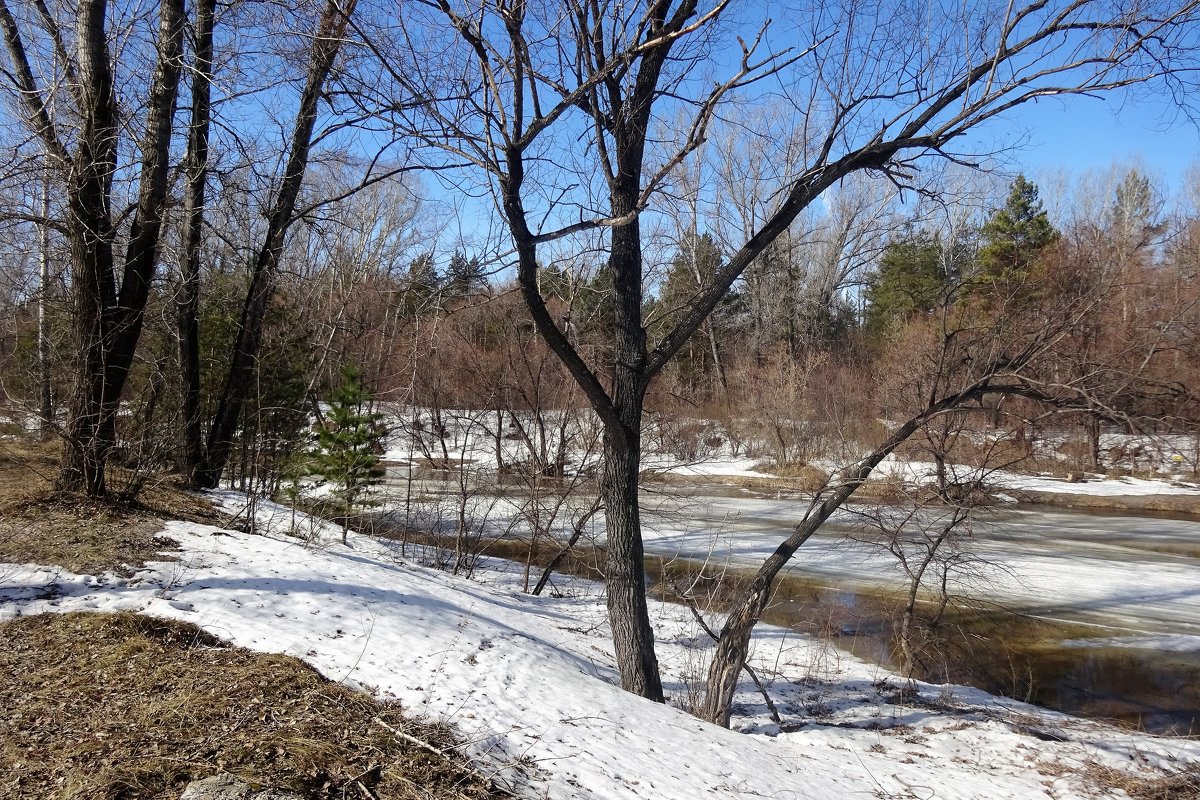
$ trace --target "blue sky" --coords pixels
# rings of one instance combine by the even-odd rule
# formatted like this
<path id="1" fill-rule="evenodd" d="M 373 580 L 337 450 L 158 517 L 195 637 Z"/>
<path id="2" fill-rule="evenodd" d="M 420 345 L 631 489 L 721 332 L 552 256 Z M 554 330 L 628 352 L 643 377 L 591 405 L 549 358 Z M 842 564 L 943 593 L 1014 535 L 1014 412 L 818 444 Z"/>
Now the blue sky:
<path id="1" fill-rule="evenodd" d="M 1132 96 L 1113 95 L 1105 98 L 1077 97 L 1043 100 L 1020 107 L 990 126 L 983 135 L 1024 142 L 1007 157 L 1011 164 L 1032 174 L 1061 168 L 1074 173 L 1095 169 L 1102 170 L 1115 163 L 1135 162 L 1163 181 L 1166 189 L 1177 191 L 1189 166 L 1200 159 L 1200 129 L 1175 109 L 1169 98 L 1144 91 Z"/>

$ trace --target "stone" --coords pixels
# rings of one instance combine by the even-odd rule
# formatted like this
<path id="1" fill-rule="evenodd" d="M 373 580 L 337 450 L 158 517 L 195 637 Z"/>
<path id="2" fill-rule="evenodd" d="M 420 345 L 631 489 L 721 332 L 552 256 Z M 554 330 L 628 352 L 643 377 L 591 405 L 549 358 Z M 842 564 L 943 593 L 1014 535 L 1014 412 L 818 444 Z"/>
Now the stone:
<path id="1" fill-rule="evenodd" d="M 216 775 L 207 778 L 191 782 L 181 795 L 180 800 L 307 800 L 303 796 L 287 791 L 267 787 L 256 792 L 247 782 L 230 775 Z"/>
<path id="2" fill-rule="evenodd" d="M 227 775 L 214 775 L 188 784 L 179 800 L 249 800 L 252 793 L 251 787 L 245 782 L 235 777 Z"/>

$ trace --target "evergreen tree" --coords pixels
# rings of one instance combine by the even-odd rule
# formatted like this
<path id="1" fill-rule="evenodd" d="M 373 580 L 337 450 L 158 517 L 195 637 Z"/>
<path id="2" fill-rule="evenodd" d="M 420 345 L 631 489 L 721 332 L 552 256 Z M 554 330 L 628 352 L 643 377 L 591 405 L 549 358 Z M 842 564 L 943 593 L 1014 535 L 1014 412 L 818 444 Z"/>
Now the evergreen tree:
<path id="1" fill-rule="evenodd" d="M 686 308 L 702 290 L 711 285 L 717 272 L 724 263 L 722 255 L 713 237 L 707 233 L 697 236 L 685 234 L 666 274 L 658 300 L 665 321 L 673 320 L 679 309 Z M 699 379 L 716 370 L 723 384 L 722 368 L 719 342 L 741 298 L 731 292 L 718 306 L 701 330 L 696 331 L 676 357 L 676 365 L 685 382 L 699 389 Z"/>
<path id="2" fill-rule="evenodd" d="M 869 332 L 876 337 L 884 336 L 896 323 L 904 321 L 917 314 L 931 312 L 946 301 L 953 276 L 947 270 L 944 249 L 938 240 L 927 232 L 921 231 L 890 243 L 882 254 L 877 271 L 870 279 L 866 291 L 866 325 Z"/>
<path id="3" fill-rule="evenodd" d="M 440 292 L 442 284 L 442 278 L 438 273 L 432 252 L 426 252 L 416 257 L 409 265 L 402 290 L 402 305 L 409 316 L 414 316 L 429 308 Z"/>
<path id="4" fill-rule="evenodd" d="M 1011 186 L 1004 208 L 997 210 L 981 229 L 983 244 L 979 257 L 979 282 L 990 284 L 1006 292 L 1027 282 L 1031 276 L 1032 269 L 1040 253 L 1056 240 L 1058 235 L 1043 208 L 1036 185 L 1020 174 Z"/>
<path id="5" fill-rule="evenodd" d="M 315 427 L 316 442 L 309 454 L 309 470 L 334 486 L 333 495 L 341 501 L 343 510 L 343 540 L 345 544 L 350 515 L 356 507 L 369 505 L 364 498 L 366 491 L 381 482 L 385 474 L 380 458 L 387 431 L 382 422 L 382 415 L 370 410 L 374 396 L 363 387 L 362 373 L 358 368 L 348 365 L 342 371 L 342 383 L 330 396 L 325 421 Z"/>
<path id="6" fill-rule="evenodd" d="M 456 251 L 449 262 L 446 275 L 446 289 L 450 294 L 458 296 L 465 296 L 477 293 L 487 288 L 487 279 L 484 267 L 477 257 L 468 258 L 460 251 Z"/>

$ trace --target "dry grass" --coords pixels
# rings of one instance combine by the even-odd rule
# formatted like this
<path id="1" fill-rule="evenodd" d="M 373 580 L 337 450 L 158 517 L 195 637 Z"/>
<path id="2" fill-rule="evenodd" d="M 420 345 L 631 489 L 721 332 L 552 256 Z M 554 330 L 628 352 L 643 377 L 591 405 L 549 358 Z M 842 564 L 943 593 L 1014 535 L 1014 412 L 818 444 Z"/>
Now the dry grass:
<path id="1" fill-rule="evenodd" d="M 59 460 L 60 449 L 57 443 L 40 443 L 27 438 L 10 437 L 0 440 L 0 509 L 5 505 L 33 497 L 50 490 Z"/>
<path id="2" fill-rule="evenodd" d="M 11 800 L 174 800 L 189 781 L 225 771 L 254 785 L 290 789 L 318 799 L 484 798 L 496 795 L 465 763 L 459 764 L 398 738 L 386 725 L 443 749 L 453 744 L 446 730 L 405 719 L 397 705 L 381 704 L 324 678 L 298 660 L 228 647 L 192 625 L 130 614 L 75 613 L 17 618 L 0 626 L 0 694 L 0 796 Z"/>
<path id="3" fill-rule="evenodd" d="M 758 464 L 753 468 L 757 471 L 767 472 L 788 480 L 789 488 L 797 489 L 803 491 L 816 491 L 822 488 L 828 483 L 830 476 L 828 472 L 804 463 L 789 463 L 780 465 L 770 464 Z"/>
<path id="4" fill-rule="evenodd" d="M 1051 492 L 1047 491 L 1025 490 L 1019 493 L 1023 501 L 1069 508 L 1106 511 L 1155 512 L 1177 515 L 1183 518 L 1200 518 L 1200 498 L 1195 495 L 1136 495 L 1108 496 Z"/>
<path id="5" fill-rule="evenodd" d="M 173 542 L 154 535 L 164 527 L 161 519 L 146 511 L 107 501 L 67 495 L 47 494 L 0 507 L 0 562 L 58 565 L 79 574 L 96 574 L 109 570 L 128 575 L 149 560 L 167 560 L 160 553 L 174 549 Z"/>
<path id="6" fill-rule="evenodd" d="M 1200 800 L 1200 772 L 1193 770 L 1181 771 L 1170 774 L 1148 777 L 1131 774 L 1118 769 L 1093 763 L 1087 770 L 1086 777 L 1095 785 L 1106 791 L 1117 789 L 1124 791 L 1132 800 Z"/>
<path id="7" fill-rule="evenodd" d="M 170 541 L 154 536 L 163 526 L 163 519 L 185 519 L 198 522 L 218 523 L 218 516 L 209 501 L 166 479 L 147 486 L 135 503 L 92 498 L 53 491 L 53 479 L 59 458 L 57 445 L 6 439 L 0 449 L 0 562 L 57 565 L 81 574 L 94 574 L 109 570 L 127 574 L 150 560 L 163 560 L 162 551 L 174 549 Z"/>

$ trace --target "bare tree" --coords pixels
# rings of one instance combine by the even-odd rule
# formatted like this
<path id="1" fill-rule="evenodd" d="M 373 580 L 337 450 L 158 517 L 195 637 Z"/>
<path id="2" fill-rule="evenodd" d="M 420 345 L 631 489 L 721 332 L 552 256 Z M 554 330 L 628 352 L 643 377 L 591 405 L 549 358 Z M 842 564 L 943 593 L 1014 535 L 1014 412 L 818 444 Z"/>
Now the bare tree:
<path id="1" fill-rule="evenodd" d="M 228 370 L 208 434 L 206 450 L 191 479 L 199 486 L 212 488 L 218 484 L 228 458 L 242 410 L 253 384 L 252 377 L 262 340 L 267 308 L 274 290 L 276 275 L 287 232 L 295 220 L 296 208 L 314 142 L 313 136 L 325 83 L 339 53 L 356 0 L 327 0 L 318 21 L 299 105 L 291 134 L 290 146 L 281 182 L 267 216 L 267 230 L 257 256 L 239 325 Z"/>
<path id="2" fill-rule="evenodd" d="M 414 13 L 397 39 L 420 50 L 420 60 L 387 45 L 388 31 L 367 36 L 395 83 L 379 105 L 408 128 L 471 163 L 490 187 L 512 239 L 520 288 L 540 333 L 568 368 L 605 425 L 603 493 L 608 535 L 607 597 L 621 684 L 628 690 L 659 701 L 662 693 L 645 596 L 638 497 L 643 403 L 650 382 L 700 327 L 747 267 L 823 193 L 847 176 L 864 171 L 910 187 L 925 158 L 971 159 L 951 149 L 967 132 L 1033 98 L 1092 93 L 1163 79 L 1184 80 L 1175 71 L 1191 57 L 1197 13 L 1196 2 L 1116 5 L 1095 2 L 971 4 L 955 10 L 900 3 L 798 9 L 789 19 L 792 47 L 769 52 L 765 27 L 736 40 L 727 0 L 702 6 L 698 0 L 651 0 L 634 4 L 465 2 L 433 4 L 457 37 Z M 749 96 L 753 86 L 762 101 L 789 104 L 800 149 L 784 166 L 777 203 L 658 342 L 649 342 L 642 317 L 646 299 L 643 219 L 669 188 L 670 177 L 702 144 L 727 96 Z M 611 363 L 589 363 L 549 308 L 539 285 L 538 247 L 596 230 L 605 232 L 614 299 Z M 819 524 L 855 490 L 890 447 L 851 470 L 779 550 L 719 646 L 709 717 L 726 722 L 731 685 L 744 661 L 745 643 L 778 570 Z M 967 382 L 930 402 L 929 416 L 968 401 L 991 386 L 992 375 Z M 730 74 L 714 81 L 702 73 L 715 52 L 738 55 Z M 763 131 L 757 145 L 770 149 L 785 131 Z M 898 442 L 925 423 L 924 414 L 897 430 Z M 1020 355 L 995 355 L 996 369 Z M 668 119 L 675 135 L 655 137 Z"/>
<path id="3" fill-rule="evenodd" d="M 201 379 L 199 323 L 201 239 L 204 220 L 205 200 L 209 168 L 209 140 L 211 120 L 211 91 L 214 54 L 214 36 L 216 0 L 199 0 L 196 5 L 193 27 L 195 40 L 191 95 L 191 112 L 186 158 L 186 181 L 181 238 L 183 250 L 180 261 L 180 288 L 178 298 L 179 357 L 183 414 L 183 443 L 181 465 L 188 475 L 198 467 L 202 458 Z"/>
<path id="4" fill-rule="evenodd" d="M 121 151 L 122 131 L 129 120 L 123 119 L 115 91 L 116 64 L 108 46 L 107 0 L 82 0 L 76 10 L 76 54 L 67 53 L 66 38 L 53 16 L 41 12 L 39 19 L 72 86 L 78 127 L 70 141 L 51 116 L 50 88 L 38 82 L 26 48 L 27 30 L 23 30 L 5 2 L 0 2 L 0 22 L 12 69 L 5 74 L 15 89 L 28 127 L 41 141 L 50 161 L 65 175 L 69 207 L 66 225 L 70 241 L 77 363 L 66 431 L 67 444 L 58 483 L 60 488 L 97 495 L 106 493 L 105 466 L 115 441 L 118 407 L 142 329 L 144 312 L 158 260 L 159 236 L 166 202 L 171 134 L 181 63 L 185 22 L 183 0 L 168 0 L 160 5 L 156 65 L 146 89 L 144 132 L 139 142 L 140 174 L 120 279 L 113 247 L 121 217 L 113 210 L 113 184 Z"/>

